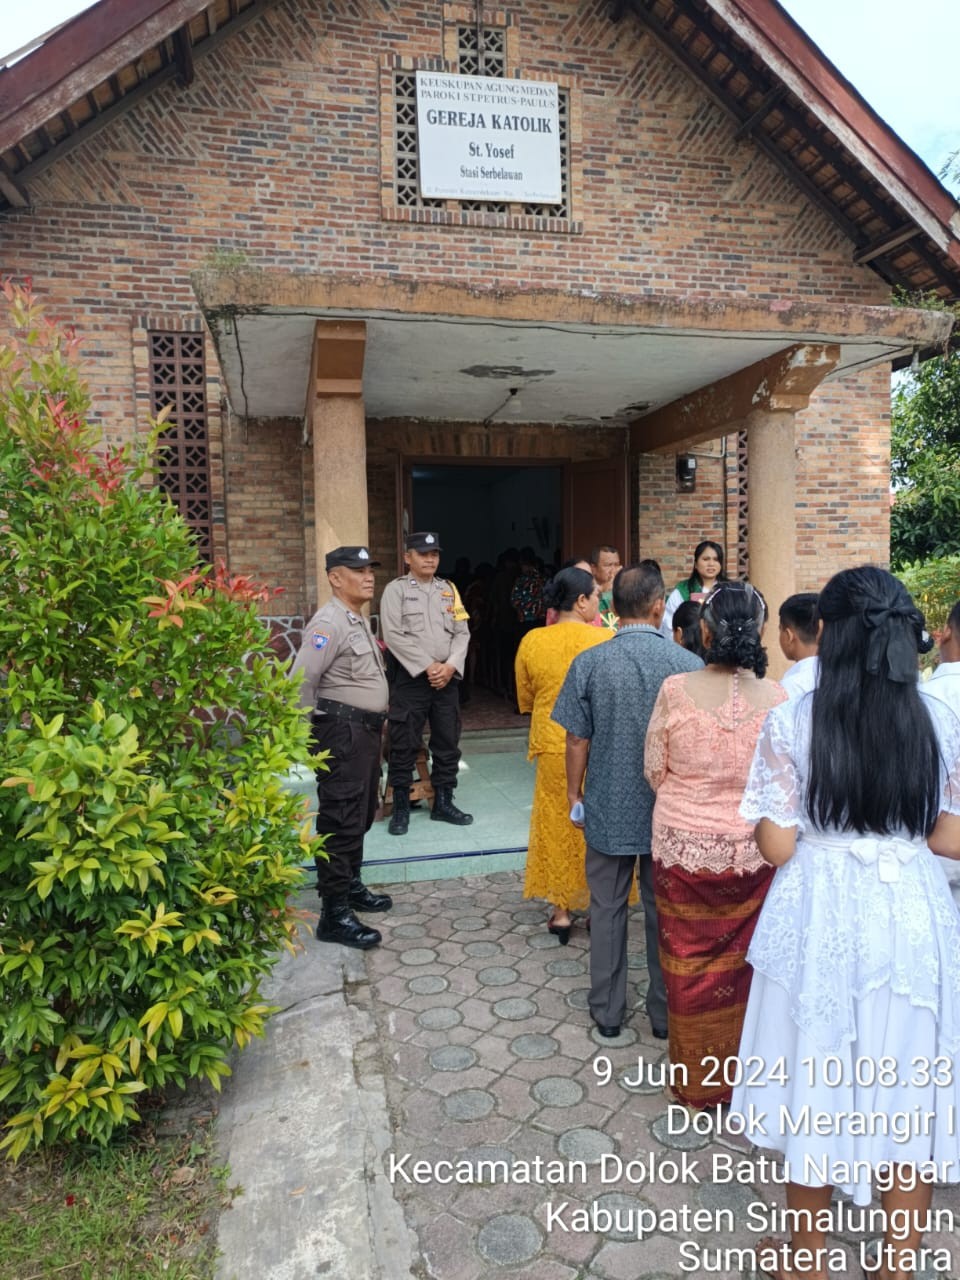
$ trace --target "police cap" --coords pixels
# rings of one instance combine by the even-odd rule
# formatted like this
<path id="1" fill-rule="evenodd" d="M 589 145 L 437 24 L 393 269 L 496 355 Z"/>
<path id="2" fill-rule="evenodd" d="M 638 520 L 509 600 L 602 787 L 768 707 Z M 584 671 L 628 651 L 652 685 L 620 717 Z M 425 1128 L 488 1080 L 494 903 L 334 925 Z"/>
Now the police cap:
<path id="1" fill-rule="evenodd" d="M 354 569 L 361 569 L 369 567 L 379 567 L 381 562 L 376 561 L 371 558 L 368 548 L 361 546 L 341 546 L 327 553 L 325 559 L 325 567 L 327 572 L 336 567 L 346 567 Z"/>
<path id="2" fill-rule="evenodd" d="M 408 535 L 405 540 L 405 549 L 423 553 L 437 551 L 442 551 L 438 534 L 433 532 L 416 532 Z"/>

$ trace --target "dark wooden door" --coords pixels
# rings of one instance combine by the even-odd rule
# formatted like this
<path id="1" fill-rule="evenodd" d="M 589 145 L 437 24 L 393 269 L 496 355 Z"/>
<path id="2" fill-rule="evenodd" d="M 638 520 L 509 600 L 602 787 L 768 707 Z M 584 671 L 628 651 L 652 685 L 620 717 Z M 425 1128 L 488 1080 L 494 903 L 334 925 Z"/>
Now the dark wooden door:
<path id="1" fill-rule="evenodd" d="M 592 547 L 602 543 L 617 547 L 624 564 L 628 563 L 631 555 L 628 514 L 628 468 L 626 455 L 587 462 L 568 462 L 565 467 L 564 522 L 564 557 L 589 555 Z"/>

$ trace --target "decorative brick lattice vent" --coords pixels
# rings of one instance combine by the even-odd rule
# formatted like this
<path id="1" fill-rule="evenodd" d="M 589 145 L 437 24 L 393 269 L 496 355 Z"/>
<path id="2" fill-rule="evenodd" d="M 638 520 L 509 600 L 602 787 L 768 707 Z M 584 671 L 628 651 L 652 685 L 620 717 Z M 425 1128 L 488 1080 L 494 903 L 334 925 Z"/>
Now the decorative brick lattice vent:
<path id="1" fill-rule="evenodd" d="M 149 371 L 152 412 L 156 415 L 167 405 L 173 406 L 160 439 L 157 480 L 193 531 L 202 557 L 210 562 L 213 556 L 209 444 L 205 389 L 204 339 L 201 333 L 152 332 L 149 336 Z"/>
<path id="2" fill-rule="evenodd" d="M 745 578 L 749 575 L 748 532 L 748 432 L 744 430 L 737 433 L 737 463 L 736 467 L 737 485 L 736 499 L 737 503 L 737 537 L 736 548 L 737 560 L 736 569 L 738 577 Z"/>

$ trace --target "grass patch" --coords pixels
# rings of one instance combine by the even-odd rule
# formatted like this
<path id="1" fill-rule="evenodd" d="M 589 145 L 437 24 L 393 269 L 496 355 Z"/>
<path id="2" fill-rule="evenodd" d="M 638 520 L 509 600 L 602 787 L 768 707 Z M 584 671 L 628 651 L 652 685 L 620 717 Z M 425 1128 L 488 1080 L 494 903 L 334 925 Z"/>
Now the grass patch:
<path id="1" fill-rule="evenodd" d="M 0 1280 L 190 1280 L 213 1280 L 216 1251 L 216 1222 L 221 1207 L 231 1199 L 226 1187 L 227 1171 L 213 1164 L 212 1137 L 205 1121 L 189 1115 L 174 1136 L 163 1136 L 169 1126 L 169 1112 L 145 1123 L 105 1149 L 79 1147 L 25 1155 L 18 1164 L 0 1163 Z"/>

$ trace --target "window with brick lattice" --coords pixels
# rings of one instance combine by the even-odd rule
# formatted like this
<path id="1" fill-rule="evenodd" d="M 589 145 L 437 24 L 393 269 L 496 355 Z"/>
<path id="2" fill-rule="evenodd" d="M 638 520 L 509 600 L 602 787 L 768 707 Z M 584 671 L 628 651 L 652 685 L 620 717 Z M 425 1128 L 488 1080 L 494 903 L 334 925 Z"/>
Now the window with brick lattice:
<path id="1" fill-rule="evenodd" d="M 397 206 L 412 208 L 446 208 L 451 203 L 463 211 L 505 214 L 516 212 L 528 215 L 561 219 L 569 217 L 569 93 L 563 86 L 559 90 L 559 129 L 561 164 L 561 202 L 554 204 L 510 204 L 505 202 L 471 201 L 450 202 L 440 198 L 425 198 L 420 193 L 417 136 L 416 72 L 403 70 L 395 74 L 395 100 L 396 152 L 395 188 Z M 507 72 L 505 28 L 461 24 L 458 29 L 458 74 L 504 78 Z"/>
<path id="2" fill-rule="evenodd" d="M 151 410 L 155 416 L 169 404 L 171 410 L 159 439 L 157 483 L 177 508 L 195 535 L 201 556 L 210 563 L 212 559 L 212 518 L 204 347 L 202 333 L 151 332 L 148 337 Z"/>
<path id="3" fill-rule="evenodd" d="M 737 479 L 737 573 L 739 577 L 745 578 L 749 576 L 749 522 L 748 513 L 749 491 L 749 455 L 748 432 L 744 430 L 737 433 L 736 475 Z"/>

